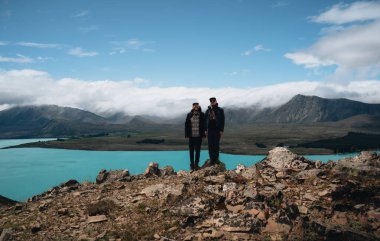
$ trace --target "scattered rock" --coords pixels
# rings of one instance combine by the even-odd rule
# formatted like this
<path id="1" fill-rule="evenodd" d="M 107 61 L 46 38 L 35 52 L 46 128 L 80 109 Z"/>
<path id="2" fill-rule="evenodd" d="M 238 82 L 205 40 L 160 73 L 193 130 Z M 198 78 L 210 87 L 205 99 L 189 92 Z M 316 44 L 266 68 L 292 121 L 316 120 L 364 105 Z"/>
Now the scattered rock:
<path id="1" fill-rule="evenodd" d="M 0 237 L 0 241 L 8 241 L 12 240 L 13 229 L 9 228 L 6 228 L 2 230 Z"/>
<path id="2" fill-rule="evenodd" d="M 370 218 L 374 218 L 375 219 L 380 220 L 380 211 L 371 210 L 367 212 L 367 216 Z"/>
<path id="3" fill-rule="evenodd" d="M 298 206 L 299 213 L 303 214 L 307 214 L 308 212 L 308 208 L 302 205 L 300 206 Z"/>
<path id="4" fill-rule="evenodd" d="M 280 239 L 276 238 L 276 240 L 281 240 L 288 235 L 289 231 L 291 230 L 291 226 L 287 224 L 277 222 L 273 217 L 269 219 L 268 218 L 266 226 L 265 226 L 261 232 L 270 234 L 272 236 L 280 237 Z"/>
<path id="5" fill-rule="evenodd" d="M 301 156 L 299 156 L 291 152 L 286 148 L 282 147 L 277 147 L 270 151 L 269 150 L 269 155 L 263 161 L 265 164 L 277 170 L 291 169 L 298 170 L 304 170 L 309 167 L 312 163 L 312 162 Z"/>
<path id="6" fill-rule="evenodd" d="M 104 215 L 99 215 L 95 216 L 89 216 L 87 220 L 87 223 L 97 223 L 106 221 L 109 219 Z"/>
<path id="7" fill-rule="evenodd" d="M 149 196 L 156 196 L 163 192 L 163 191 L 165 187 L 165 185 L 163 184 L 154 184 L 156 185 L 152 185 L 145 188 L 141 191 L 141 193 L 146 195 Z"/>
<path id="8" fill-rule="evenodd" d="M 209 176 L 204 179 L 206 183 L 211 184 L 224 184 L 225 180 L 226 182 L 225 176 L 223 173 L 222 175 L 214 176 Z"/>
<path id="9" fill-rule="evenodd" d="M 318 196 L 323 197 L 329 194 L 330 192 L 331 191 L 327 189 L 319 192 L 318 191 Z"/>
<path id="10" fill-rule="evenodd" d="M 165 167 L 161 169 L 161 175 L 164 176 L 176 175 L 176 172 L 175 172 L 173 167 L 171 166 L 165 166 Z"/>
<path id="11" fill-rule="evenodd" d="M 41 231 L 41 225 L 38 223 L 34 223 L 31 225 L 31 229 L 30 229 L 32 233 L 36 233 L 40 231 Z"/>
<path id="12" fill-rule="evenodd" d="M 322 161 L 318 160 L 316 161 L 315 162 L 315 168 L 319 169 L 320 168 L 321 168 L 324 163 Z"/>
<path id="13" fill-rule="evenodd" d="M 159 164 L 156 162 L 151 162 L 145 171 L 144 175 L 147 177 L 158 176 L 162 175 L 161 174 L 161 172 L 159 168 Z"/>
<path id="14" fill-rule="evenodd" d="M 96 178 L 96 183 L 98 184 L 103 183 L 106 179 L 108 174 L 106 170 L 104 169 L 102 169 L 99 173 Z"/>
<path id="15" fill-rule="evenodd" d="M 301 179 L 304 180 L 318 177 L 322 172 L 323 174 L 323 171 L 319 169 L 309 169 L 311 170 L 306 170 L 299 172 L 296 176 L 297 179 Z"/>
<path id="16" fill-rule="evenodd" d="M 66 208 L 62 208 L 57 211 L 58 215 L 68 215 L 69 214 L 69 210 Z"/>
<path id="17" fill-rule="evenodd" d="M 0 206 L 0 241 L 9 240 L 44 240 L 48 237 L 58 237 L 64 240 L 110 240 L 117 241 L 126 239 L 171 241 L 176 240 L 340 240 L 371 241 L 380 240 L 380 220 L 379 197 L 380 189 L 379 170 L 380 158 L 377 154 L 366 152 L 362 153 L 357 157 L 347 158 L 338 162 L 314 162 L 292 153 L 285 148 L 275 148 L 269 153 L 268 157 L 252 166 L 239 165 L 236 170 L 225 171 L 225 164 L 207 165 L 192 173 L 180 171 L 176 174 L 173 168 L 169 166 L 159 169 L 158 163 L 150 163 L 144 174 L 130 175 L 129 170 L 101 171 L 97 177 L 97 184 L 91 183 L 78 184 L 75 180 L 71 180 L 48 191 L 30 198 L 28 202 L 17 204 L 11 207 Z M 10 238 L 5 227 L 14 227 Z"/>
<path id="18" fill-rule="evenodd" d="M 69 180 L 59 186 L 62 187 L 69 187 L 74 186 L 80 183 L 76 180 L 72 179 L 70 180 Z"/>

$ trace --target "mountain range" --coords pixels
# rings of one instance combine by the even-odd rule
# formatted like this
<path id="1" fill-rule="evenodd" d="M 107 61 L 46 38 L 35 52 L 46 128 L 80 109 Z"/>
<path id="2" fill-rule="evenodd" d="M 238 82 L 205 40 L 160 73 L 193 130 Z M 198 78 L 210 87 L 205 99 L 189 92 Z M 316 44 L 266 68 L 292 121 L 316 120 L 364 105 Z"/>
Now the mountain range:
<path id="1" fill-rule="evenodd" d="M 139 131 L 163 125 L 181 125 L 184 120 L 185 112 L 183 117 L 168 118 L 149 116 L 132 116 L 121 113 L 115 113 L 111 115 L 101 116 L 87 111 L 74 108 L 49 105 L 41 106 L 19 106 L 0 111 L 0 138 L 52 137 L 86 135 L 114 132 Z M 225 107 L 226 125 L 234 125 L 260 123 L 286 123 L 290 124 L 305 123 L 330 122 L 355 120 L 357 122 L 364 120 L 371 122 L 378 122 L 380 114 L 380 104 L 372 104 L 364 103 L 347 99 L 329 99 L 313 96 L 296 95 L 290 101 L 276 108 L 261 108 L 254 106 L 243 108 Z"/>
<path id="2" fill-rule="evenodd" d="M 361 115 L 375 116 L 380 115 L 380 104 L 370 104 L 351 100 L 342 98 L 338 99 L 328 99 L 315 96 L 296 95 L 288 102 L 276 108 L 260 108 L 256 107 L 244 108 L 225 108 L 227 122 L 239 124 L 242 123 L 305 123 L 328 122 L 334 122 Z"/>

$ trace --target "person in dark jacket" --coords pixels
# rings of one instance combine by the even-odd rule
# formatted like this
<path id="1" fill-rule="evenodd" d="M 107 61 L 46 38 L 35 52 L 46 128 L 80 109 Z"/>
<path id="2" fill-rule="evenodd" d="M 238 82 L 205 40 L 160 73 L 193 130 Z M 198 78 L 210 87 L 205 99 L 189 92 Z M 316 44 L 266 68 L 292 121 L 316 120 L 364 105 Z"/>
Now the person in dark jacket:
<path id="1" fill-rule="evenodd" d="M 217 101 L 215 97 L 210 97 L 210 105 L 207 110 L 205 114 L 205 121 L 206 133 L 208 140 L 208 145 L 210 160 L 210 165 L 217 164 L 219 161 L 220 140 L 224 130 L 225 118 L 223 109 L 219 107 Z"/>
<path id="2" fill-rule="evenodd" d="M 185 137 L 189 139 L 189 148 L 190 160 L 191 164 L 190 165 L 191 171 L 197 170 L 199 169 L 200 149 L 201 151 L 202 138 L 205 137 L 205 126 L 204 128 L 205 120 L 204 114 L 201 109 L 198 103 L 193 103 L 191 111 L 187 115 L 185 125 Z M 195 161 L 194 158 L 194 150 L 195 152 Z"/>

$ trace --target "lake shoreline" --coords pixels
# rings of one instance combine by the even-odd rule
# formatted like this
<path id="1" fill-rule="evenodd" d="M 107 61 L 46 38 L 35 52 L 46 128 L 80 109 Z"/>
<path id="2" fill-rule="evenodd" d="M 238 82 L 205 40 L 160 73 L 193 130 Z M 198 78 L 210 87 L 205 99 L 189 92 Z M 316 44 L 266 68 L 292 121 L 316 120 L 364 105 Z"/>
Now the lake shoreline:
<path id="1" fill-rule="evenodd" d="M 57 145 L 56 142 L 32 142 L 18 145 L 5 147 L 0 149 L 27 148 L 36 148 L 57 149 L 70 150 L 93 151 L 157 151 L 187 151 L 188 147 L 184 145 L 166 145 L 144 144 L 137 145 L 109 146 L 81 146 L 61 145 Z M 287 148 L 298 155 L 327 155 L 357 153 L 361 151 L 339 153 L 334 153 L 332 150 L 319 148 Z M 245 149 L 243 150 L 236 147 L 230 147 L 224 148 L 221 145 L 221 153 L 229 154 L 234 155 L 267 155 L 271 148 L 262 148 L 262 150 L 253 150 Z M 207 146 L 206 146 L 201 149 L 202 152 L 208 152 Z M 363 151 L 378 151 L 376 150 L 360 150 Z"/>

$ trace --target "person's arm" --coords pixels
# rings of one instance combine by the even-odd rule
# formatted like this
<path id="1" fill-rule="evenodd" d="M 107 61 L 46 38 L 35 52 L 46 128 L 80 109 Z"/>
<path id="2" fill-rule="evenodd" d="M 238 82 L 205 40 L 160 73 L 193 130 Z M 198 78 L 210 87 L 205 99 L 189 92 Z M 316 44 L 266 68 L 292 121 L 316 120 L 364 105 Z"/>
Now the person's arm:
<path id="1" fill-rule="evenodd" d="M 200 118 L 200 131 L 201 137 L 206 137 L 206 133 L 205 122 L 205 114 L 203 113 L 201 113 Z"/>
<path id="2" fill-rule="evenodd" d="M 220 132 L 221 132 L 220 134 L 222 135 L 224 131 L 225 119 L 224 111 L 221 107 L 220 112 L 221 117 L 220 120 Z"/>
<path id="3" fill-rule="evenodd" d="M 205 136 L 207 136 L 208 126 L 208 119 L 209 119 L 208 117 L 209 113 L 209 109 L 207 109 L 204 117 L 204 130 Z"/>
<path id="4" fill-rule="evenodd" d="M 185 127 L 185 138 L 188 138 L 189 136 L 189 130 L 190 120 L 189 115 L 186 116 Z"/>

